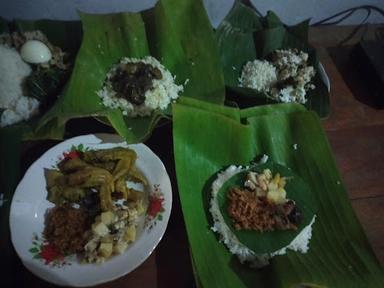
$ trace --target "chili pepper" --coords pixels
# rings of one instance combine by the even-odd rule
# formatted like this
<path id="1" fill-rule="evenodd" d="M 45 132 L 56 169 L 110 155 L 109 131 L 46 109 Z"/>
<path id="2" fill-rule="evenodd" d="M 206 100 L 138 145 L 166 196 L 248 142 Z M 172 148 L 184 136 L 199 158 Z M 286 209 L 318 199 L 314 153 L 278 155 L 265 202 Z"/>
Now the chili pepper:
<path id="1" fill-rule="evenodd" d="M 65 152 L 63 153 L 64 157 L 64 159 L 74 159 L 79 157 L 80 156 L 78 152 L 79 151 L 73 150 L 75 151 Z"/>

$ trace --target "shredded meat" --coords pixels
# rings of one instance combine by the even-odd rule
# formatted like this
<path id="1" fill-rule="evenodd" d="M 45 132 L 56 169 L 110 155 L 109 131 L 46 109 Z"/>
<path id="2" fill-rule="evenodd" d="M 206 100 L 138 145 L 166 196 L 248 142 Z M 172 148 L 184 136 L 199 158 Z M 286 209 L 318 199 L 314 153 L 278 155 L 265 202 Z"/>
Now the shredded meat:
<path id="1" fill-rule="evenodd" d="M 91 222 L 87 213 L 84 209 L 76 209 L 67 204 L 60 206 L 56 206 L 47 212 L 45 228 L 43 233 L 46 240 L 60 250 L 63 254 L 67 255 L 84 251 L 83 250 L 87 240 L 84 235 L 86 231 L 90 229 Z"/>
<path id="2" fill-rule="evenodd" d="M 296 221 L 292 221 L 292 214 L 296 215 L 298 212 L 294 201 L 288 201 L 283 204 L 276 204 L 268 201 L 266 197 L 257 197 L 254 192 L 247 190 L 242 190 L 238 188 L 231 188 L 227 196 L 229 201 L 228 208 L 228 212 L 233 221 L 236 230 L 244 229 L 249 230 L 255 230 L 261 232 L 279 230 L 297 230 Z"/>

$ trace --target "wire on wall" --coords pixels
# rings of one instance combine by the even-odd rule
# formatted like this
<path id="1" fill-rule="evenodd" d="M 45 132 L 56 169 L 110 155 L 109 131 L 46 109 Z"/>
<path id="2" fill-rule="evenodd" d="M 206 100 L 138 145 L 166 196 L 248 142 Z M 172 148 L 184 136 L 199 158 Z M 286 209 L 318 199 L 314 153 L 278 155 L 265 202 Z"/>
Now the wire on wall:
<path id="1" fill-rule="evenodd" d="M 377 12 L 378 13 L 382 16 L 384 17 L 384 10 L 376 6 L 368 5 L 363 5 L 361 6 L 353 7 L 337 13 L 324 19 L 314 23 L 310 25 L 313 26 L 335 25 L 339 24 L 351 16 L 356 12 L 360 10 L 364 10 L 368 13 L 364 19 L 361 24 L 364 24 L 367 20 L 373 11 Z M 342 17 L 334 21 L 330 21 L 340 17 Z"/>

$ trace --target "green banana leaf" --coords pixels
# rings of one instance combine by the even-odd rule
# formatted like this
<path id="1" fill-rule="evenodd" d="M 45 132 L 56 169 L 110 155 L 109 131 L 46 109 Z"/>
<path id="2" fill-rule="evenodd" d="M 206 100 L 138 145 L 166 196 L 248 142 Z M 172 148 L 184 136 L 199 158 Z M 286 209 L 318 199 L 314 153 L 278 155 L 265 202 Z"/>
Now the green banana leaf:
<path id="1" fill-rule="evenodd" d="M 225 83 L 227 86 L 236 87 L 238 83 L 239 74 L 244 63 L 250 59 L 256 59 L 256 47 L 253 38 L 253 32 L 258 31 L 262 29 L 262 24 L 259 18 L 252 9 L 235 1 L 235 5 L 217 29 L 216 36 L 220 52 L 220 59 L 223 65 Z M 241 53 L 236 53 L 236 51 L 241 51 Z"/>
<path id="2" fill-rule="evenodd" d="M 160 0 L 153 10 L 149 10 L 143 13 L 148 40 L 148 44 L 152 55 L 161 61 L 177 78 L 181 84 L 188 78 L 188 82 L 182 95 L 203 100 L 214 103 L 221 104 L 224 102 L 224 82 L 221 65 L 219 57 L 217 43 L 202 1 L 190 0 L 185 1 L 167 0 Z"/>
<path id="3" fill-rule="evenodd" d="M 124 117 L 119 109 L 108 109 L 103 105 L 95 92 L 101 89 L 107 73 L 113 64 L 117 63 L 121 57 L 140 57 L 151 55 L 157 58 L 175 76 L 177 84 L 183 84 L 188 80 L 183 95 L 203 99 L 210 102 L 222 104 L 224 100 L 224 82 L 219 59 L 216 41 L 202 2 L 190 0 L 186 1 L 160 0 L 153 9 L 139 13 L 123 13 L 102 15 L 80 14 L 83 27 L 84 35 L 81 47 L 76 59 L 76 63 L 66 91 L 52 109 L 48 112 L 40 123 L 40 127 L 55 118 L 61 126 L 70 118 L 77 117 L 97 116 L 108 120 L 115 130 L 129 142 L 138 142 L 148 137 L 160 118 L 171 114 L 170 109 L 163 111 L 155 111 L 150 117 L 134 118 Z"/>
<path id="4" fill-rule="evenodd" d="M 225 82 L 229 92 L 227 94 L 228 100 L 237 102 L 242 107 L 248 107 L 276 103 L 275 101 L 269 98 L 263 93 L 258 92 L 255 90 L 238 86 L 242 68 L 246 62 L 256 59 L 264 59 L 272 52 L 277 49 L 281 49 L 296 48 L 309 54 L 309 58 L 308 63 L 315 68 L 316 74 L 313 80 L 316 89 L 307 92 L 308 101 L 304 104 L 307 109 L 315 111 L 322 118 L 328 116 L 330 108 L 329 95 L 327 88 L 321 78 L 321 74 L 319 68 L 319 63 L 315 49 L 308 44 L 308 21 L 304 21 L 294 26 L 285 26 L 275 13 L 269 11 L 265 17 L 259 17 L 253 9 L 246 6 L 238 1 L 235 1 L 233 8 L 216 30 L 216 36 L 220 52 L 220 58 L 223 65 Z"/>
<path id="5" fill-rule="evenodd" d="M 319 120 L 315 113 L 303 110 L 302 104 L 284 104 L 255 107 L 240 111 L 241 120 L 235 119 L 221 113 L 220 109 L 204 109 L 204 102 L 198 105 L 175 104 L 173 108 L 173 130 L 176 171 L 181 202 L 194 264 L 199 283 L 204 287 L 380 287 L 384 280 L 384 273 L 372 250 L 351 206 L 331 152 L 330 147 Z M 212 220 L 209 212 L 210 188 L 217 172 L 230 165 L 248 165 L 257 155 L 267 154 L 272 161 L 288 167 L 307 184 L 317 205 L 316 220 L 314 224 L 308 254 L 289 252 L 285 255 L 274 257 L 269 265 L 262 269 L 252 269 L 240 263 L 219 240 L 218 236 L 211 230 Z"/>

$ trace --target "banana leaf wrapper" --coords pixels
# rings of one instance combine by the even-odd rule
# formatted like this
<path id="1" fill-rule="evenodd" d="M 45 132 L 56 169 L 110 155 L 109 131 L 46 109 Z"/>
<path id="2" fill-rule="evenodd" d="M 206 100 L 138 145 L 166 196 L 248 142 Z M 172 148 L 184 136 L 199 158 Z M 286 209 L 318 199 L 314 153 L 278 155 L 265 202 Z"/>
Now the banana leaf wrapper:
<path id="1" fill-rule="evenodd" d="M 175 76 L 177 84 L 186 84 L 181 97 L 188 96 L 219 104 L 223 103 L 225 94 L 224 81 L 216 41 L 202 2 L 189 0 L 188 1 L 160 0 L 154 8 L 140 13 L 124 13 L 100 15 L 95 15 L 80 13 L 84 34 L 73 72 L 67 88 L 56 104 L 44 117 L 40 123 L 40 127 L 56 119 L 59 125 L 63 125 L 69 118 L 96 116 L 111 124 L 118 133 L 130 143 L 142 141 L 148 137 L 161 117 L 171 117 L 171 107 L 165 111 L 155 111 L 148 117 L 131 118 L 123 116 L 122 112 L 117 109 L 110 109 L 102 105 L 101 100 L 96 92 L 101 89 L 107 73 L 113 65 L 123 57 L 134 57 L 138 58 L 150 55 L 156 58 Z"/>
<path id="2" fill-rule="evenodd" d="M 220 52 L 220 58 L 223 65 L 225 83 L 228 91 L 227 95 L 229 100 L 237 102 L 241 108 L 275 103 L 278 103 L 265 94 L 252 89 L 239 86 L 239 79 L 241 75 L 242 68 L 247 62 L 256 59 L 264 59 L 272 52 L 277 49 L 291 49 L 296 48 L 309 54 L 308 64 L 314 67 L 316 73 L 312 81 L 316 88 L 307 92 L 307 97 L 308 101 L 304 104 L 307 109 L 315 111 L 321 118 L 327 117 L 330 110 L 329 92 L 322 79 L 322 75 L 319 69 L 319 63 L 315 49 L 308 44 L 308 21 L 304 21 L 294 26 L 288 26 L 281 22 L 277 15 L 270 11 L 263 17 L 259 17 L 253 9 L 236 1 L 232 9 L 217 29 L 216 34 Z"/>
<path id="3" fill-rule="evenodd" d="M 380 287 L 384 279 L 384 274 L 354 213 L 338 171 L 328 142 L 317 115 L 298 104 L 275 104 L 245 109 L 227 108 L 223 114 L 221 108 L 211 104 L 206 110 L 205 103 L 189 100 L 173 106 L 174 127 L 173 129 L 175 161 L 179 192 L 191 250 L 192 259 L 197 277 L 197 283 L 204 287 Z M 316 207 L 316 222 L 314 223 L 308 253 L 289 252 L 285 255 L 273 257 L 269 265 L 261 269 L 252 269 L 238 261 L 219 240 L 218 235 L 211 231 L 212 219 L 209 210 L 211 186 L 218 172 L 230 165 L 247 165 L 258 156 L 266 153 L 273 162 L 289 167 L 307 184 Z"/>

